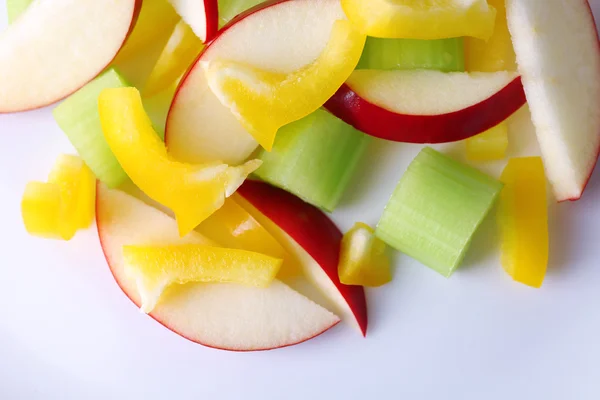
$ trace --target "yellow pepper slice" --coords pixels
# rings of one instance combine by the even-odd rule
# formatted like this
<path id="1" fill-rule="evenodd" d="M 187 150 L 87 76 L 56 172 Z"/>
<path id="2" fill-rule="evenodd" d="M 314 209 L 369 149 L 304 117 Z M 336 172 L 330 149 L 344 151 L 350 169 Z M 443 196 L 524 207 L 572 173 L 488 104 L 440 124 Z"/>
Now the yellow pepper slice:
<path id="1" fill-rule="evenodd" d="M 230 109 L 250 134 L 267 150 L 271 151 L 278 128 L 300 119 L 319 109 L 339 88 L 350 75 L 358 63 L 367 37 L 357 32 L 348 20 L 338 20 L 334 24 L 330 38 L 324 50 L 315 61 L 300 69 L 288 74 L 276 73 L 259 69 L 249 65 L 225 60 L 215 60 L 205 65 L 208 84 L 223 105 Z"/>
<path id="2" fill-rule="evenodd" d="M 500 160 L 505 158 L 508 145 L 508 123 L 503 122 L 487 131 L 473 137 L 469 138 L 465 141 L 466 145 L 466 151 L 467 159 L 474 161 L 483 161 Z"/>
<path id="3" fill-rule="evenodd" d="M 144 110 L 139 91 L 134 88 L 104 89 L 98 98 L 99 114 L 105 138 L 118 161 L 134 183 L 149 197 L 172 210 L 177 220 L 181 237 L 187 234 L 224 204 L 224 200 L 236 191 L 250 173 L 260 166 L 260 160 L 252 160 L 240 166 L 234 167 L 219 163 L 196 165 L 178 162 L 170 158 L 164 144 L 154 132 L 151 121 Z"/>
<path id="4" fill-rule="evenodd" d="M 61 207 L 61 192 L 58 185 L 41 182 L 29 182 L 26 186 L 25 190 L 21 203 L 21 208 L 22 218 L 26 229 L 29 234 L 40 237 L 69 240 L 72 237 L 63 237 L 60 227 Z"/>
<path id="5" fill-rule="evenodd" d="M 357 27 L 360 31 L 370 36 L 382 38 L 399 38 L 428 40 L 470 36 L 488 40 L 493 33 L 496 13 L 495 9 L 487 4 L 486 0 L 472 0 L 468 1 L 460 0 L 342 0 L 341 4 L 347 16 Z"/>
<path id="6" fill-rule="evenodd" d="M 184 284 L 190 282 L 206 282 L 235 283 L 249 286 L 266 287 L 273 281 L 282 264 L 282 260 L 261 254 L 242 250 L 221 248 L 203 245 L 191 244 L 187 245 L 161 246 L 123 246 L 123 256 L 126 273 L 135 280 L 141 299 L 141 310 L 148 313 L 153 310 L 166 287 L 172 284 Z"/>
<path id="7" fill-rule="evenodd" d="M 144 88 L 144 96 L 151 96 L 168 88 L 173 82 L 177 81 L 200 53 L 204 46 L 200 39 L 196 36 L 190 27 L 182 19 L 175 27 L 167 43 L 152 70 Z"/>
<path id="8" fill-rule="evenodd" d="M 488 41 L 469 37 L 465 38 L 464 44 L 465 48 L 465 67 L 468 72 L 476 71 L 483 72 L 514 71 L 517 69 L 516 58 L 508 26 L 506 14 L 505 0 L 488 0 L 488 3 L 497 10 L 496 22 L 494 32 Z"/>
<path id="9" fill-rule="evenodd" d="M 386 253 L 386 247 L 385 243 L 376 237 L 372 228 L 364 223 L 356 223 L 353 228 L 344 235 L 341 246 L 338 272 L 341 282 L 348 285 L 356 285 L 372 287 L 378 287 L 390 282 L 392 279 L 390 261 Z"/>
<path id="10" fill-rule="evenodd" d="M 501 180 L 505 185 L 500 195 L 497 218 L 500 229 L 502 244 L 502 264 L 507 273 L 516 281 L 538 288 L 542 285 L 547 267 L 549 250 L 546 181 L 543 164 L 540 157 L 528 157 L 524 158 L 514 158 L 509 161 L 501 176 Z"/>

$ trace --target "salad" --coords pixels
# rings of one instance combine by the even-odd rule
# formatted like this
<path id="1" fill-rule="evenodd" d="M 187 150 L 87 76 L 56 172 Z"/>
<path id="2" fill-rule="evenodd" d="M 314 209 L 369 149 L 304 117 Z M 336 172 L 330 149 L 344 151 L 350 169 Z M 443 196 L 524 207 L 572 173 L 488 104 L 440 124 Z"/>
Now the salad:
<path id="1" fill-rule="evenodd" d="M 393 278 L 391 255 L 398 250 L 448 279 L 461 265 L 474 237 L 487 214 L 494 213 L 502 252 L 498 263 L 514 281 L 539 289 L 544 282 L 549 256 L 548 202 L 580 199 L 600 153 L 600 47 L 595 23 L 587 0 L 541 2 L 537 0 L 163 0 L 54 0 L 9 0 L 10 26 L 0 37 L 0 114 L 20 112 L 56 104 L 52 114 L 78 154 L 60 154 L 47 178 L 26 184 L 21 204 L 23 224 L 32 236 L 65 240 L 95 224 L 106 261 L 117 284 L 138 308 L 178 335 L 209 347 L 235 351 L 267 350 L 298 344 L 324 333 L 342 320 L 356 326 L 362 335 L 367 335 L 368 319 L 365 289 L 387 285 Z M 356 173 L 368 162 L 365 151 L 377 141 L 423 145 L 400 179 L 378 221 L 358 221 L 344 234 L 327 215 L 337 209 L 344 194 L 353 191 Z M 510 157 L 512 117 L 528 106 L 542 156 Z M 430 146 L 460 142 L 462 158 Z M 296 283 L 306 281 L 319 291 L 324 302 L 299 290 Z M 502 162 L 501 174 L 484 173 L 487 162 Z"/>

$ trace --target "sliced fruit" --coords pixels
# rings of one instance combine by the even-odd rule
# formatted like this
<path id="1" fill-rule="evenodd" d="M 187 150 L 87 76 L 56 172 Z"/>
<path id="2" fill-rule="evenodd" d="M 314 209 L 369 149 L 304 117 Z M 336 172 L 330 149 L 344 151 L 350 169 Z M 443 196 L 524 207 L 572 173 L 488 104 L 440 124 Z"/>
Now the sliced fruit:
<path id="1" fill-rule="evenodd" d="M 516 62 L 516 58 L 508 28 L 506 15 L 505 0 L 488 0 L 488 3 L 497 10 L 496 20 L 494 32 L 487 41 L 480 39 L 468 37 L 464 39 L 465 47 L 465 62 L 467 71 L 493 72 L 502 71 L 514 71 L 517 69 Z"/>
<path id="2" fill-rule="evenodd" d="M 493 33 L 496 13 L 495 9 L 487 4 L 487 0 L 367 0 L 341 0 L 342 6 L 349 19 L 364 33 L 370 36 L 386 38 L 429 39 L 440 39 L 467 36 L 472 36 L 487 40 Z"/>
<path id="3" fill-rule="evenodd" d="M 500 229 L 502 244 L 502 265 L 505 270 L 514 280 L 536 288 L 541 287 L 545 276 L 548 262 L 549 241 L 548 236 L 548 220 L 546 182 L 543 163 L 540 157 L 511 158 L 499 179 L 505 184 L 500 196 L 497 217 L 498 225 Z"/>
<path id="4" fill-rule="evenodd" d="M 199 54 L 203 48 L 202 43 L 187 24 L 182 19 L 175 27 L 167 43 L 148 78 L 144 88 L 144 96 L 151 96 L 166 89 L 181 77 Z"/>
<path id="5" fill-rule="evenodd" d="M 248 158 L 257 147 L 257 143 L 236 118 L 219 100 L 208 86 L 203 65 L 218 59 L 240 63 L 271 72 L 287 74 L 300 69 L 313 62 L 326 47 L 335 21 L 345 18 L 338 0 L 280 0 L 275 2 L 266 2 L 242 15 L 220 32 L 206 49 L 181 83 L 168 115 L 166 141 L 171 154 L 182 161 L 198 163 L 218 160 L 231 164 L 237 164 Z M 302 46 L 290 46 L 291 43 L 302 43 Z"/>
<path id="6" fill-rule="evenodd" d="M 117 187 L 126 180 L 127 176 L 113 154 L 104 137 L 98 111 L 98 97 L 105 88 L 129 87 L 130 86 L 120 74 L 114 69 L 110 69 L 69 97 L 53 110 L 54 119 L 65 133 L 74 147 L 99 180 L 105 183 L 110 187 Z"/>
<path id="7" fill-rule="evenodd" d="M 218 0 L 169 0 L 177 12 L 182 18 L 187 23 L 202 42 L 206 42 L 211 40 L 217 32 L 218 28 Z"/>
<path id="8" fill-rule="evenodd" d="M 240 206 L 236 200 L 239 196 L 235 194 L 226 199 L 222 207 L 216 211 L 196 228 L 196 231 L 227 248 L 240 249 L 263 254 L 276 258 L 285 260 L 279 275 L 294 275 L 294 264 L 290 264 L 287 253 L 278 241 L 253 217 L 244 208 Z"/>
<path id="9" fill-rule="evenodd" d="M 558 200 L 576 200 L 580 198 L 595 166 L 600 148 L 600 46 L 592 12 L 586 0 L 541 2 L 536 0 L 506 0 L 507 17 L 518 64 L 541 150 L 548 179 Z"/>
<path id="10" fill-rule="evenodd" d="M 95 211 L 96 178 L 88 167 L 79 157 L 72 155 L 61 155 L 57 160 L 48 178 L 48 183 L 55 184 L 60 188 L 62 213 L 60 216 L 60 227 L 62 238 L 71 238 L 80 229 L 85 229 L 89 227 L 94 219 Z"/>
<path id="11" fill-rule="evenodd" d="M 310 339 L 322 333 L 338 323 L 339 318 L 278 281 L 274 281 L 268 288 L 256 288 L 230 284 L 202 284 L 194 283 L 173 286 L 164 293 L 160 302 L 150 315 L 170 330 L 192 341 L 211 347 L 236 351 L 264 350 L 293 345 Z M 122 249 L 124 245 L 138 244 L 145 245 L 213 244 L 195 231 L 180 239 L 176 222 L 165 214 L 122 192 L 100 185 L 98 189 L 97 206 L 97 226 L 102 247 L 112 273 L 124 293 L 139 307 L 141 303 L 135 281 L 126 276 Z"/>
<path id="12" fill-rule="evenodd" d="M 220 163 L 197 165 L 187 164 L 172 160 L 169 156 L 165 147 L 156 134 L 149 118 L 144 110 L 139 91 L 134 88 L 120 88 L 116 89 L 105 89 L 98 98 L 99 114 L 105 138 L 114 155 L 133 182 L 149 197 L 172 210 L 175 214 L 182 236 L 188 233 L 223 205 L 225 198 L 233 194 L 251 172 L 260 166 L 260 161 L 252 160 L 240 166 L 233 167 Z"/>
<path id="13" fill-rule="evenodd" d="M 28 233 L 32 235 L 47 238 L 54 238 L 59 239 L 68 240 L 72 237 L 64 237 L 60 228 L 61 209 L 62 205 L 60 188 L 57 184 L 53 184 L 40 182 L 29 182 L 26 186 L 25 190 L 21 203 L 21 212 L 24 225 Z"/>
<path id="14" fill-rule="evenodd" d="M 448 72 L 464 72 L 464 38 L 456 38 L 433 40 L 401 39 L 385 39 L 368 37 L 357 69 L 397 70 L 418 69 L 427 69 Z"/>
<path id="15" fill-rule="evenodd" d="M 467 159 L 474 161 L 484 161 L 499 160 L 505 158 L 508 145 L 508 123 L 503 122 L 487 131 L 472 137 L 466 140 L 466 151 Z"/>
<path id="16" fill-rule="evenodd" d="M 0 113 L 24 111 L 41 107 L 55 102 L 67 96 L 83 86 L 97 75 L 110 63 L 124 43 L 135 21 L 141 1 L 137 0 L 125 0 L 116 2 L 112 0 L 57 0 L 33 2 L 23 14 L 0 35 Z"/>
<path id="17" fill-rule="evenodd" d="M 237 16 L 241 14 L 245 11 L 250 9 L 264 2 L 264 0 L 218 0 L 219 16 L 219 24 L 221 27 L 224 26 L 232 20 Z"/>
<path id="18" fill-rule="evenodd" d="M 350 75 L 356 66 L 362 53 L 366 37 L 355 30 L 348 20 L 339 20 L 334 23 L 331 35 L 326 47 L 316 60 L 304 67 L 288 74 L 284 74 L 266 71 L 241 63 L 218 59 L 205 64 L 208 85 L 223 105 L 227 106 L 246 129 L 265 150 L 271 151 L 277 132 L 283 126 L 300 119 L 319 109 L 339 88 Z"/>
<path id="19" fill-rule="evenodd" d="M 437 71 L 392 71 L 356 70 L 347 82 L 325 105 L 328 110 L 352 126 L 370 135 L 393 141 L 413 143 L 438 143 L 451 142 L 465 139 L 494 127 L 518 110 L 526 102 L 520 77 L 512 72 L 482 73 L 444 73 Z"/>
<path id="20" fill-rule="evenodd" d="M 344 235 L 341 246 L 340 257 L 340 261 L 338 269 L 340 280 L 343 284 L 350 285 L 357 285 L 371 287 L 378 287 L 390 282 L 392 279 L 390 261 L 386 253 L 386 244 L 374 235 L 374 230 L 369 226 L 363 223 L 356 223 L 353 228 Z"/>
<path id="21" fill-rule="evenodd" d="M 348 186 L 370 141 L 368 136 L 358 131 L 324 110 L 319 110 L 302 119 L 280 129 L 271 153 L 263 150 L 256 155 L 263 163 L 254 174 L 260 179 L 294 194 L 309 203 L 330 212 L 335 209 Z"/>
<path id="22" fill-rule="evenodd" d="M 494 203 L 502 187 L 501 183 L 477 170 L 457 162 L 426 146 L 418 155 L 409 166 L 392 195 L 377 226 L 376 235 L 390 246 L 410 256 L 448 278 L 460 264 L 475 232 Z"/>
<path id="23" fill-rule="evenodd" d="M 6 5 L 9 24 L 13 22 L 26 10 L 33 0 L 7 0 Z"/>
<path id="24" fill-rule="evenodd" d="M 305 276 L 332 302 L 343 319 L 358 326 L 363 335 L 366 335 L 368 321 L 365 295 L 362 287 L 345 285 L 340 282 L 338 274 L 339 257 L 342 234 L 333 222 L 321 211 L 291 194 L 262 182 L 246 181 L 240 188 L 238 192 L 245 201 L 240 202 L 284 247 L 302 269 Z"/>
<path id="25" fill-rule="evenodd" d="M 229 283 L 260 287 L 266 287 L 274 280 L 283 260 L 256 253 L 242 250 L 230 249 L 194 244 L 186 244 L 174 246 L 137 246 L 127 245 L 123 247 L 123 256 L 126 274 L 136 282 L 138 292 L 141 298 L 141 310 L 147 313 L 151 312 L 156 306 L 162 294 L 169 285 L 176 284 L 180 285 L 192 282 L 211 283 Z"/>

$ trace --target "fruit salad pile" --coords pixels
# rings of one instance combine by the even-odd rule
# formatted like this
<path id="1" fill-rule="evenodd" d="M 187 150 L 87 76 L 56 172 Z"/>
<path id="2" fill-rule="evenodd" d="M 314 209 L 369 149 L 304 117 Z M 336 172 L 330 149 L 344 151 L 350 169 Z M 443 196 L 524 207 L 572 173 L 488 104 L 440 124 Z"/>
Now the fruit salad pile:
<path id="1" fill-rule="evenodd" d="M 548 262 L 548 201 L 579 200 L 594 167 L 600 147 L 600 51 L 596 27 L 587 1 L 491 0 L 151 0 L 11 0 L 7 2 L 10 25 L 0 37 L 0 114 L 31 110 L 59 102 L 52 114 L 78 154 L 60 156 L 45 182 L 28 182 L 21 203 L 23 223 L 30 235 L 66 240 L 95 223 L 106 260 L 118 285 L 137 307 L 177 334 L 209 347 L 239 351 L 265 350 L 297 344 L 321 334 L 344 319 L 366 336 L 368 321 L 364 287 L 379 287 L 392 281 L 391 250 L 400 251 L 447 278 L 460 266 L 479 226 L 491 210 L 495 210 L 502 251 L 500 263 L 513 280 L 539 289 L 543 283 Z M 353 187 L 354 173 L 367 162 L 365 150 L 376 141 L 424 144 L 397 184 L 376 226 L 359 221 L 344 235 L 328 216 Z M 508 158 L 510 117 L 527 104 L 543 156 Z M 462 141 L 466 164 L 428 145 Z M 505 169 L 497 176 L 487 175 L 477 167 L 493 160 L 505 160 Z M 299 289 L 306 280 L 322 293 L 318 303 Z"/>

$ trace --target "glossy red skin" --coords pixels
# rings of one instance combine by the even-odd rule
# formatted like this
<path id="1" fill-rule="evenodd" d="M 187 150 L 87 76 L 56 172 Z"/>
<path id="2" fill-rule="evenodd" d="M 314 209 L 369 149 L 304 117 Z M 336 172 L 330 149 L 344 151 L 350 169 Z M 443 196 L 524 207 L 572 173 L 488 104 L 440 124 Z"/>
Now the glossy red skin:
<path id="1" fill-rule="evenodd" d="M 200 67 L 199 62 L 206 51 L 217 42 L 220 37 L 234 25 L 249 16 L 255 13 L 275 5 L 294 0 L 268 0 L 253 7 L 245 11 L 234 18 L 223 27 L 217 31 L 215 36 L 209 41 L 207 37 L 207 44 L 203 51 L 198 56 L 194 62 L 189 67 L 180 81 L 175 92 L 174 96 L 167 115 L 165 130 L 165 142 L 168 147 L 169 129 L 169 124 L 172 112 L 176 103 L 180 89 L 184 86 L 189 75 L 195 68 Z M 216 23 L 218 23 L 218 14 Z"/>
<path id="2" fill-rule="evenodd" d="M 265 351 L 288 347 L 303 343 L 316 337 L 324 333 L 338 324 L 341 321 L 338 321 L 312 337 L 297 342 L 274 348 L 261 348 L 246 350 L 244 350 L 221 348 L 209 345 L 199 342 L 185 336 L 185 334 L 170 327 L 151 313 L 148 315 L 153 318 L 157 322 L 169 330 L 190 341 L 213 349 L 242 353 L 246 352 Z M 97 218 L 100 213 L 99 211 L 102 206 L 96 196 L 96 222 L 97 230 L 100 243 L 103 253 L 109 267 L 109 269 L 116 283 L 129 300 L 139 308 L 141 305 L 134 301 L 127 291 L 125 291 L 124 286 L 114 272 L 112 266 L 111 260 L 105 249 L 102 239 L 103 237 L 102 228 L 102 224 Z M 96 185 L 100 185 L 99 180 Z"/>
<path id="3" fill-rule="evenodd" d="M 366 300 L 363 286 L 355 286 L 345 285 L 340 282 L 338 274 L 339 255 L 341 242 L 343 235 L 337 227 L 322 211 L 287 192 L 262 182 L 248 180 L 239 188 L 237 192 L 268 218 L 281 228 L 309 254 L 321 267 L 347 302 L 364 336 L 366 336 L 368 322 Z"/>
<path id="4" fill-rule="evenodd" d="M 204 4 L 206 17 L 206 37 L 205 42 L 207 43 L 211 41 L 217 34 L 218 30 L 218 0 L 204 0 Z"/>
<path id="5" fill-rule="evenodd" d="M 134 28 L 140 13 L 143 0 L 134 0 L 135 3 L 132 20 L 128 31 L 124 41 L 122 42 L 121 48 L 124 46 L 126 42 Z M 31 111 L 43 108 L 56 103 L 68 97 L 76 91 L 79 90 L 78 89 L 60 98 L 48 103 L 31 108 L 16 111 L 12 112 L 4 112 L 0 109 L 0 114 L 18 113 L 22 112 Z M 80 87 L 80 88 L 86 85 L 94 79 L 104 71 L 114 60 L 118 56 L 118 51 L 110 62 L 99 71 L 91 78 Z"/>
<path id="6" fill-rule="evenodd" d="M 587 187 L 592 176 L 598 161 L 598 157 L 600 156 L 600 145 L 596 152 L 596 158 L 593 164 L 590 169 L 588 177 L 582 188 L 580 195 L 576 197 L 564 199 L 558 199 L 558 203 L 569 201 L 573 202 L 579 200 L 582 196 L 586 188 Z M 596 28 L 596 34 L 598 45 L 597 51 L 600 52 L 600 36 L 599 36 L 596 24 L 591 6 L 588 0 L 584 0 L 588 8 L 590 17 L 592 21 L 592 23 Z M 600 135 L 600 131 L 598 134 Z M 600 76 L 600 70 L 599 73 Z"/>
<path id="7" fill-rule="evenodd" d="M 405 115 L 396 113 L 371 103 L 363 98 L 345 83 L 325 105 L 326 109 L 336 116 L 357 129 L 372 136 L 387 140 L 398 142 L 426 144 L 446 143 L 466 139 L 489 129 L 503 121 L 527 103 L 520 76 L 487 99 L 464 109 L 451 113 L 435 115 Z"/>

